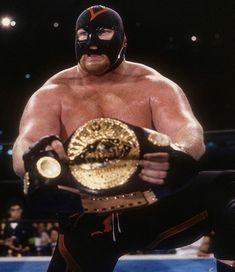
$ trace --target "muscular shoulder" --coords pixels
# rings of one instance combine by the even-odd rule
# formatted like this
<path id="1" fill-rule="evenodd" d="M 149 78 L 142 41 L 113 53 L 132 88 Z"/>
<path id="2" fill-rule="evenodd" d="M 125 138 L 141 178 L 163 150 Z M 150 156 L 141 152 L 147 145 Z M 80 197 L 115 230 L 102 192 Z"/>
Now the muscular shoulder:
<path id="1" fill-rule="evenodd" d="M 67 69 L 61 71 L 52 76 L 45 84 L 49 84 L 64 85 L 66 86 L 69 85 L 70 82 L 76 79 L 77 81 L 78 77 L 77 66 L 74 66 Z"/>
<path id="2" fill-rule="evenodd" d="M 136 69 L 135 73 L 139 75 L 143 80 L 143 89 L 146 94 L 149 98 L 150 104 L 154 112 L 174 112 L 179 116 L 185 115 L 190 115 L 192 114 L 191 110 L 190 105 L 185 94 L 181 88 L 177 84 L 154 69 L 144 65 L 136 63 L 131 63 Z"/>
<path id="3" fill-rule="evenodd" d="M 148 88 L 148 90 L 154 93 L 162 93 L 175 94 L 182 91 L 178 85 L 174 82 L 157 71 L 157 70 L 150 67 L 141 63 L 127 62 L 127 64 L 130 68 L 132 70 L 132 74 L 140 79 L 144 81 L 144 82 Z"/>
<path id="4" fill-rule="evenodd" d="M 70 81 L 75 78 L 75 75 L 76 67 L 71 67 L 71 68 L 61 71 L 57 73 L 50 78 L 43 84 L 41 88 L 36 91 L 32 96 L 31 99 L 39 99 L 37 98 L 44 100 L 51 99 L 56 100 L 60 99 L 63 95 L 64 94 L 68 93 L 68 91 L 70 88 Z"/>

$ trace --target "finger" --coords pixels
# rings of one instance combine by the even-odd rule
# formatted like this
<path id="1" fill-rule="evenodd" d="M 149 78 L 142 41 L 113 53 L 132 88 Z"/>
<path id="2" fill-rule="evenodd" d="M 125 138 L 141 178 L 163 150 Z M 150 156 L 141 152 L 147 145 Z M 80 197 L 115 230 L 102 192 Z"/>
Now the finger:
<path id="1" fill-rule="evenodd" d="M 53 141 L 51 145 L 53 149 L 58 155 L 61 160 L 63 160 L 67 161 L 68 159 L 68 157 L 64 149 L 64 147 L 62 143 L 60 141 L 56 140 L 54 141 Z"/>
<path id="2" fill-rule="evenodd" d="M 139 163 L 140 166 L 147 169 L 158 170 L 162 171 L 161 170 L 165 171 L 169 170 L 170 166 L 169 162 L 154 162 L 145 160 L 141 160 Z"/>
<path id="3" fill-rule="evenodd" d="M 155 178 L 149 177 L 141 174 L 139 175 L 141 179 L 147 182 L 158 185 L 163 185 L 165 181 L 163 180 L 165 179 Z"/>
<path id="4" fill-rule="evenodd" d="M 147 153 L 143 155 L 144 159 L 155 161 L 164 162 L 169 161 L 169 157 L 170 157 L 168 153 L 164 152 L 156 152 L 154 153 Z"/>
<path id="5" fill-rule="evenodd" d="M 167 177 L 167 173 L 168 172 L 164 171 L 148 170 L 144 169 L 141 172 L 141 174 L 147 177 L 154 178 L 158 178 L 163 179 Z"/>

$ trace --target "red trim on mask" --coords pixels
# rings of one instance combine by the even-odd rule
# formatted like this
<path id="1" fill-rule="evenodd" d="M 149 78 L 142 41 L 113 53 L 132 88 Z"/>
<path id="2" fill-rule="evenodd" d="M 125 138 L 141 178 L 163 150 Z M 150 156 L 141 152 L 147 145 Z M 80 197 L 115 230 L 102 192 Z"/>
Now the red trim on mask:
<path id="1" fill-rule="evenodd" d="M 88 8 L 88 12 L 89 11 L 91 15 L 90 22 L 96 18 L 96 17 L 105 12 L 108 10 L 106 7 L 101 6 L 102 9 L 96 12 L 95 13 L 93 7 Z"/>

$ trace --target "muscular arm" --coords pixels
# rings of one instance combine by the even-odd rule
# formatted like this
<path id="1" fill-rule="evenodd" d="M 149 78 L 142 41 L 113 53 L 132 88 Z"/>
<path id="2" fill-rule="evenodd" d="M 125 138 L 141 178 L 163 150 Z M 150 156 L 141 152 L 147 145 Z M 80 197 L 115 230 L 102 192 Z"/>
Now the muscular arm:
<path id="1" fill-rule="evenodd" d="M 155 82 L 150 100 L 150 104 L 152 113 L 152 120 L 157 131 L 166 135 L 169 136 L 172 142 L 178 145 L 187 153 L 197 160 L 201 157 L 205 150 L 203 138 L 203 130 L 201 126 L 194 116 L 188 101 L 183 92 L 177 85 L 170 81 L 163 79 L 161 83 Z M 164 183 L 170 168 L 169 159 L 169 155 L 166 153 L 149 153 L 144 155 L 144 157 L 139 164 L 143 167 L 139 176 L 145 181 L 160 185 Z"/>
<path id="2" fill-rule="evenodd" d="M 192 111 L 188 101 L 182 90 L 175 84 L 169 81 L 169 83 L 162 83 L 162 86 L 160 86 L 160 91 L 156 95 L 152 97 L 150 102 L 151 106 L 153 121 L 156 129 L 160 132 L 165 134 L 169 136 L 173 142 L 179 145 L 189 154 L 196 159 L 199 159 L 202 155 L 204 153 L 205 149 L 203 138 L 203 130 L 201 126 L 195 117 Z"/>
<path id="3" fill-rule="evenodd" d="M 27 104 L 22 117 L 20 124 L 19 135 L 15 142 L 13 149 L 13 167 L 16 174 L 22 178 L 25 172 L 22 158 L 23 154 L 29 147 L 33 143 L 38 140 L 42 137 L 51 134 L 60 135 L 60 115 L 61 107 L 59 97 L 56 90 L 59 87 L 55 85 L 48 85 L 43 87 L 32 96 Z"/>

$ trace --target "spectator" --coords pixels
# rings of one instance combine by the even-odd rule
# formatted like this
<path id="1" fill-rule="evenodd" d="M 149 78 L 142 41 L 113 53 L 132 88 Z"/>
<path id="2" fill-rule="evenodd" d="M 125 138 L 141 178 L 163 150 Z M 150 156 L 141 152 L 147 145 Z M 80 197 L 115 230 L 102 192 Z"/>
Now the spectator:
<path id="1" fill-rule="evenodd" d="M 36 251 L 36 255 L 41 256 L 49 255 L 48 254 L 48 248 L 50 240 L 49 241 L 49 236 L 46 226 L 47 228 L 46 223 L 40 222 L 41 223 L 37 223 L 33 224 L 35 232 L 34 237 L 34 243 Z"/>
<path id="2" fill-rule="evenodd" d="M 1 249 L 0 252 L 2 256 L 13 256 L 30 255 L 31 251 L 30 239 L 32 238 L 32 228 L 30 224 L 22 219 L 23 209 L 23 203 L 19 200 L 12 200 L 9 204 L 7 210 L 7 219 L 3 221 L 1 225 L 0 240 Z"/>
<path id="3" fill-rule="evenodd" d="M 41 223 L 34 223 L 33 225 L 36 232 L 35 231 L 34 243 L 36 251 L 36 255 L 41 256 L 45 256 L 49 255 L 49 256 L 53 255 L 56 245 L 58 237 L 59 230 L 57 226 L 59 224 L 49 222 L 45 223 L 39 222 Z"/>
<path id="4" fill-rule="evenodd" d="M 49 248 L 49 255 L 53 255 L 57 242 L 59 234 L 59 229 L 56 227 L 52 227 L 50 230 L 49 235 L 50 239 Z"/>

